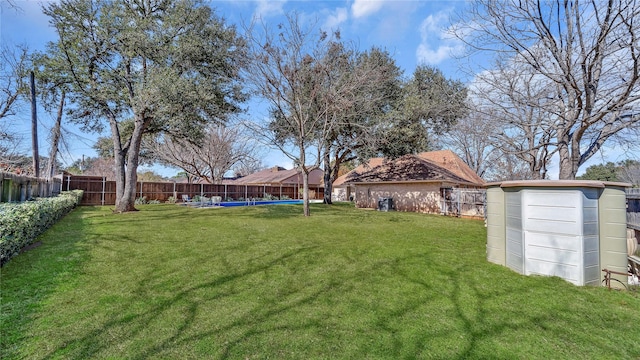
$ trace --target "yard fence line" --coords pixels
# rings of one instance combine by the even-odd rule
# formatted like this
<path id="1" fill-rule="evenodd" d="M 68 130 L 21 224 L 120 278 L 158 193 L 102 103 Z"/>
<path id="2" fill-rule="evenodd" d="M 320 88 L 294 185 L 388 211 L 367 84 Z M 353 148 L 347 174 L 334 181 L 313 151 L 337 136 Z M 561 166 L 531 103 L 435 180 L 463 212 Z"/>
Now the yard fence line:
<path id="1" fill-rule="evenodd" d="M 61 187 L 61 178 L 56 178 L 50 179 L 30 177 L 6 172 L 0 172 L 0 202 L 23 202 L 32 198 L 39 197 L 50 197 L 59 195 Z"/>
<path id="2" fill-rule="evenodd" d="M 486 203 L 486 189 L 468 188 L 443 188 L 441 193 L 442 205 L 441 203 L 442 214 L 451 216 L 464 217 L 484 218 Z"/>
<path id="3" fill-rule="evenodd" d="M 280 199 L 298 199 L 302 197 L 302 193 L 297 185 L 283 185 L 273 186 L 265 184 L 260 185 L 205 184 L 194 184 L 170 182 L 137 182 L 136 189 L 136 198 L 145 198 L 149 200 L 157 200 L 164 203 L 171 197 L 177 200 L 181 200 L 183 195 L 193 196 L 197 195 L 210 197 L 219 196 L 228 201 L 235 200 L 242 200 L 268 197 Z M 80 205 L 115 205 L 116 187 L 115 181 L 97 176 L 83 176 L 65 175 L 62 184 L 63 190 L 72 190 L 79 189 L 84 191 L 84 196 Z M 322 199 L 324 194 L 324 187 L 312 187 L 310 191 L 310 199 Z"/>

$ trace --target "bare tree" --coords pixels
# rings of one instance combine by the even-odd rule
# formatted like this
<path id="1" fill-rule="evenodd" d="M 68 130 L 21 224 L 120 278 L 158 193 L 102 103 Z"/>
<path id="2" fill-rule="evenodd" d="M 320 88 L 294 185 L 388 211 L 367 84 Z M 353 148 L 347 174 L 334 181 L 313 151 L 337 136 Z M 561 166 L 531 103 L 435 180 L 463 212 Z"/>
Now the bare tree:
<path id="1" fill-rule="evenodd" d="M 233 167 L 234 177 L 241 177 L 246 176 L 261 170 L 265 169 L 265 166 L 260 159 L 256 157 L 257 158 L 246 158 L 242 160 L 237 164 Z"/>
<path id="2" fill-rule="evenodd" d="M 528 179 L 536 178 L 533 173 L 532 175 L 529 165 L 521 159 L 512 154 L 506 153 L 502 153 L 498 156 L 491 159 L 491 165 L 484 174 L 484 178 L 488 181 L 504 181 Z"/>
<path id="3" fill-rule="evenodd" d="M 329 52 L 339 45 L 339 35 L 330 36 L 312 26 L 302 27 L 298 14 L 288 14 L 286 23 L 278 25 L 276 30 L 264 24 L 258 29 L 253 24 L 247 31 L 249 37 L 250 59 L 247 77 L 257 94 L 269 103 L 269 119 L 265 122 L 251 124 L 253 130 L 269 144 L 277 148 L 294 162 L 303 175 L 303 214 L 309 217 L 309 173 L 320 166 L 325 141 L 334 127 L 332 115 L 333 103 L 328 102 L 327 90 L 330 70 L 326 67 L 331 64 Z M 340 102 L 343 94 L 334 88 L 335 101 Z"/>
<path id="4" fill-rule="evenodd" d="M 461 18 L 454 32 L 474 50 L 492 52 L 500 62 L 514 61 L 527 67 L 526 73 L 544 78 L 546 94 L 542 103 L 526 105 L 540 112 L 547 123 L 541 124 L 545 136 L 553 136 L 559 159 L 559 179 L 574 179 L 579 168 L 612 138 L 627 135 L 625 141 L 637 141 L 637 137 L 629 136 L 628 129 L 637 129 L 640 123 L 638 111 L 640 68 L 640 24 L 637 20 L 640 16 L 640 3 L 634 0 L 583 1 L 538 0 L 478 0 Z M 503 85 L 496 82 L 495 86 L 511 86 L 508 82 Z"/>
<path id="5" fill-rule="evenodd" d="M 547 177 L 547 172 L 553 156 L 557 149 L 555 138 L 557 128 L 554 123 L 557 118 L 545 111 L 545 107 L 556 102 L 553 97 L 549 98 L 549 89 L 548 79 L 529 71 L 530 69 L 512 60 L 506 63 L 498 63 L 494 70 L 484 72 L 478 75 L 470 89 L 470 102 L 474 112 L 490 123 L 492 131 L 485 134 L 486 138 L 498 152 L 504 155 L 512 155 L 528 166 L 528 175 L 534 179 L 543 179 Z"/>
<path id="6" fill-rule="evenodd" d="M 48 50 L 49 54 L 36 52 L 31 57 L 37 80 L 38 90 L 38 94 L 45 111 L 50 112 L 55 112 L 55 120 L 50 133 L 50 143 L 49 159 L 44 173 L 46 178 L 52 178 L 56 170 L 56 160 L 59 149 L 59 145 L 62 139 L 62 122 L 64 115 L 66 100 L 66 95 L 70 88 L 72 81 L 70 74 L 66 73 L 64 65 L 60 63 L 61 54 L 56 54 L 57 48 L 50 46 Z M 51 186 L 55 186 L 52 181 Z"/>
<path id="7" fill-rule="evenodd" d="M 8 162 L 15 155 L 15 151 L 20 139 L 19 135 L 12 130 L 12 126 L 11 117 L 15 116 L 21 100 L 21 96 L 28 93 L 26 78 L 27 70 L 29 66 L 28 48 L 20 46 L 11 46 L 5 42 L 0 45 L 0 161 Z"/>
<path id="8" fill-rule="evenodd" d="M 243 134 L 240 127 L 209 126 L 201 142 L 197 143 L 191 142 L 186 139 L 172 139 L 166 135 L 145 144 L 151 150 L 151 156 L 162 164 L 182 169 L 191 178 L 199 178 L 211 183 L 221 183 L 225 174 L 243 163 L 251 163 L 256 157 L 257 150 L 256 143 Z"/>
<path id="9" fill-rule="evenodd" d="M 80 173 L 83 175 L 94 176 L 100 176 L 104 177 L 108 180 L 114 181 L 117 176 L 116 171 L 114 166 L 114 162 L 113 158 L 95 157 L 97 158 L 87 158 L 83 159 L 83 163 L 82 168 Z"/>
<path id="10" fill-rule="evenodd" d="M 635 188 L 640 186 L 640 161 L 631 159 L 627 159 L 618 163 L 617 176 L 620 181 L 632 184 Z"/>
<path id="11" fill-rule="evenodd" d="M 440 140 L 442 144 L 459 155 L 463 161 L 481 177 L 485 178 L 485 174 L 490 173 L 493 166 L 500 153 L 497 148 L 493 146 L 492 135 L 498 132 L 497 122 L 493 121 L 480 112 L 474 111 L 458 121 Z"/>

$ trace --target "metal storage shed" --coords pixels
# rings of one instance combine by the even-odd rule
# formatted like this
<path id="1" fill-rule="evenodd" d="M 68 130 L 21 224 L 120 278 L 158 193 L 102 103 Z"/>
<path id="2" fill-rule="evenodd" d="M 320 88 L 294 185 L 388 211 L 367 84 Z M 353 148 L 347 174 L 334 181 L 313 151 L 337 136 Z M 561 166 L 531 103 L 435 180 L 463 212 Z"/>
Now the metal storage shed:
<path id="1" fill-rule="evenodd" d="M 603 268 L 624 273 L 627 269 L 626 240 L 626 206 L 625 189 L 629 184 L 595 181 L 511 181 L 487 184 L 487 261 L 509 267 L 520 274 L 558 276 L 577 285 L 599 285 L 604 277 Z M 620 275 L 619 280 L 626 284 L 627 279 Z"/>

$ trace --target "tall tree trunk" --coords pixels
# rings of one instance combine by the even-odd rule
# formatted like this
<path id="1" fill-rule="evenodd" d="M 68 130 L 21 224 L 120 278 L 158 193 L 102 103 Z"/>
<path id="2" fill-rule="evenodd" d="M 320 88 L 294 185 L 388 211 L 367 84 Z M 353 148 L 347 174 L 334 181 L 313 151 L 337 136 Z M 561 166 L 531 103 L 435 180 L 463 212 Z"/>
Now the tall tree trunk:
<path id="1" fill-rule="evenodd" d="M 309 172 L 306 166 L 302 166 L 303 186 L 303 212 L 306 217 L 310 216 L 309 195 Z"/>
<path id="2" fill-rule="evenodd" d="M 32 139 L 33 161 L 33 168 L 34 174 L 33 176 L 37 178 L 40 177 L 39 160 L 38 142 L 37 131 L 37 110 L 36 101 L 35 78 L 34 71 L 30 71 L 30 83 L 31 105 L 32 132 Z M 38 186 L 38 196 L 40 195 L 39 192 L 39 183 Z"/>
<path id="3" fill-rule="evenodd" d="M 572 171 L 571 152 L 567 140 L 559 139 L 558 145 L 559 163 L 559 180 L 575 180 L 575 175 Z"/>
<path id="4" fill-rule="evenodd" d="M 59 142 L 61 135 L 61 124 L 63 113 L 64 106 L 65 102 L 66 93 L 62 91 L 58 109 L 57 114 L 56 120 L 54 126 L 51 131 L 52 141 L 45 177 L 49 180 L 53 178 L 55 170 L 56 157 L 58 152 Z M 53 181 L 50 181 L 50 186 L 49 191 L 50 195 L 53 191 L 54 184 Z"/>
<path id="5" fill-rule="evenodd" d="M 302 146 L 301 144 L 300 149 L 299 163 L 298 165 L 302 175 L 303 179 L 303 213 L 305 217 L 310 216 L 309 199 L 309 173 L 310 171 L 306 165 L 305 166 L 306 160 L 306 156 L 304 143 L 302 140 Z"/>
<path id="6" fill-rule="evenodd" d="M 127 147 L 126 150 L 126 168 L 124 169 L 123 192 L 120 201 L 117 200 L 117 204 L 115 210 L 117 212 L 123 212 L 138 211 L 135 207 L 137 180 L 137 170 L 139 163 L 139 153 L 142 141 L 144 130 L 146 125 L 141 116 L 136 115 L 135 126 Z"/>
<path id="7" fill-rule="evenodd" d="M 325 151 L 323 160 L 324 164 L 323 163 L 324 169 L 323 174 L 324 190 L 323 203 L 328 204 L 332 204 L 332 174 L 333 170 L 331 166 L 330 160 L 330 156 L 329 151 Z"/>
<path id="8" fill-rule="evenodd" d="M 130 149 L 127 153 L 127 163 L 125 171 L 124 187 L 122 197 L 120 200 L 119 204 L 116 208 L 115 211 L 120 213 L 125 212 L 138 211 L 135 207 L 135 203 L 137 179 L 137 158 L 133 161 L 132 157 L 137 157 L 137 153 L 133 155 Z"/>
<path id="9" fill-rule="evenodd" d="M 122 204 L 125 187 L 125 171 L 126 151 L 123 149 L 121 137 L 116 119 L 110 114 L 108 114 L 112 136 L 114 152 L 116 192 L 115 201 L 115 211 L 117 212 L 126 207 Z"/>

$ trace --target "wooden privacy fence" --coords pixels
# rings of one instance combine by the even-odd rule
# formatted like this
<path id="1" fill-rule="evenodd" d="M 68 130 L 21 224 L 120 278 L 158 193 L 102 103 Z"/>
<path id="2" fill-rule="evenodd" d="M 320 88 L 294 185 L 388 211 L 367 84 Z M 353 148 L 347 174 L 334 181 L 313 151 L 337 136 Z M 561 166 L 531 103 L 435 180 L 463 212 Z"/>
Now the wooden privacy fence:
<path id="1" fill-rule="evenodd" d="M 58 195 L 60 191 L 61 178 L 56 178 L 50 179 L 30 177 L 11 173 L 0 172 L 0 202 L 23 202 L 29 199 L 37 197 L 50 197 Z"/>
<path id="2" fill-rule="evenodd" d="M 136 191 L 136 198 L 146 198 L 146 200 L 157 200 L 163 202 L 167 201 L 171 197 L 181 202 L 183 195 L 193 196 L 197 195 L 210 197 L 219 196 L 226 201 L 240 201 L 251 199 L 268 197 L 280 199 L 297 199 L 302 198 L 302 192 L 297 185 L 280 185 L 274 186 L 268 185 L 194 184 L 169 182 L 137 182 Z M 69 190 L 82 189 L 84 193 L 81 205 L 115 205 L 116 188 L 115 181 L 107 180 L 103 177 L 87 176 L 65 176 L 62 185 L 63 190 Z M 324 187 L 310 187 L 310 199 L 323 199 Z"/>

